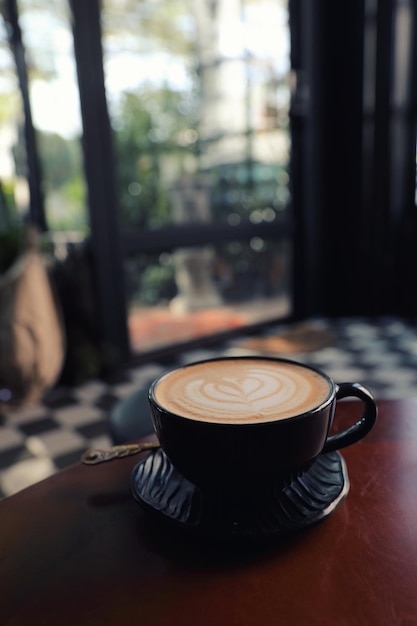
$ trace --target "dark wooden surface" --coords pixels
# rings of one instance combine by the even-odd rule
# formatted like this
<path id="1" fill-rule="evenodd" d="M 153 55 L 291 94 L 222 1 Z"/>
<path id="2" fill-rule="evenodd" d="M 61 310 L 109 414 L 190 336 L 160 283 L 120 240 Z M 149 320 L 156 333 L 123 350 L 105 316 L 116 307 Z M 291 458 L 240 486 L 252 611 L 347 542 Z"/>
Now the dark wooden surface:
<path id="1" fill-rule="evenodd" d="M 0 624 L 7 626 L 24 625 L 103 625 L 107 624 L 244 626 L 248 625 L 321 626 L 409 626 L 417 624 L 417 399 L 379 402 L 378 424 L 367 438 L 342 452 L 347 463 L 351 486 L 348 498 L 327 520 L 300 534 L 256 548 L 245 546 L 232 548 L 197 540 L 156 523 L 131 498 L 129 486 L 129 475 L 139 457 L 133 457 L 93 467 L 77 465 L 0 502 Z M 338 424 L 343 425 L 359 408 L 359 402 L 340 402 L 337 413 Z"/>

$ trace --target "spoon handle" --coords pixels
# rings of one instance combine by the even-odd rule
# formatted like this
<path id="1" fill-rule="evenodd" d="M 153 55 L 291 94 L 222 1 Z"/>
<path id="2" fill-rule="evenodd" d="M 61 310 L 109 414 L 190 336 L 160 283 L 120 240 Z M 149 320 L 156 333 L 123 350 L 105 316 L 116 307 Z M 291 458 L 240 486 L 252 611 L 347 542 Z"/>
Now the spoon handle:
<path id="1" fill-rule="evenodd" d="M 131 444 L 117 445 L 107 449 L 90 448 L 82 454 L 81 461 L 85 464 L 90 465 L 94 465 L 108 461 L 129 456 L 134 455 L 147 450 L 160 447 L 160 443 L 156 441 L 151 442 L 145 442 L 137 444 Z"/>

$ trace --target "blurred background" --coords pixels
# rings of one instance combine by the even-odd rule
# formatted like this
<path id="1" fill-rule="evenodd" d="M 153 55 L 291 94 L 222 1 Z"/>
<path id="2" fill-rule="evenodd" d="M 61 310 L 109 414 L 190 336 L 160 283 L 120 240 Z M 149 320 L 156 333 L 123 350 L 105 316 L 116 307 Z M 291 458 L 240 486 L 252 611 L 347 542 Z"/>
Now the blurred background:
<path id="1" fill-rule="evenodd" d="M 1 195 L 0 228 L 3 236 L 29 222 L 40 230 L 42 250 L 50 257 L 52 273 L 69 336 L 68 377 L 97 373 L 136 355 L 210 333 L 289 316 L 392 313 L 415 314 L 413 279 L 415 212 L 416 61 L 415 8 L 410 1 L 357 0 L 337 10 L 320 1 L 313 8 L 301 0 L 107 0 L 84 3 L 79 0 L 2 0 L 0 31 L 0 167 Z M 84 354 L 86 373 L 81 372 L 75 351 Z"/>
<path id="2" fill-rule="evenodd" d="M 289 119 L 291 84 L 289 11 L 286 2 L 113 1 L 98 3 L 29 1 L 3 3 L 1 30 L 2 101 L 1 175 L 7 220 L 15 225 L 26 218 L 38 226 L 54 265 L 53 276 L 69 326 L 78 313 L 78 324 L 88 324 L 88 311 L 71 311 L 86 299 L 72 265 L 88 266 L 95 289 L 92 311 L 101 359 L 123 360 L 128 352 L 141 353 L 202 335 L 284 315 L 291 311 L 292 229 L 290 225 L 289 155 L 290 151 Z M 72 337 L 83 329 L 67 328 Z"/>
<path id="3" fill-rule="evenodd" d="M 127 368 L 143 368 L 238 337 L 256 336 L 308 320 L 327 319 L 327 327 L 303 328 L 303 345 L 295 345 L 294 354 L 315 343 L 326 348 L 339 320 L 359 322 L 359 337 L 373 334 L 377 318 L 413 333 L 416 313 L 416 244 L 417 8 L 412 0 L 353 0 L 346 4 L 301 0 L 0 0 L 0 400 L 5 408 L 43 401 L 45 394 L 99 381 L 111 384 L 122 379 Z M 29 270 L 26 263 L 28 252 L 43 263 Z M 278 353 L 284 347 L 269 344 L 269 352 Z M 414 335 L 409 336 L 414 368 Z"/>

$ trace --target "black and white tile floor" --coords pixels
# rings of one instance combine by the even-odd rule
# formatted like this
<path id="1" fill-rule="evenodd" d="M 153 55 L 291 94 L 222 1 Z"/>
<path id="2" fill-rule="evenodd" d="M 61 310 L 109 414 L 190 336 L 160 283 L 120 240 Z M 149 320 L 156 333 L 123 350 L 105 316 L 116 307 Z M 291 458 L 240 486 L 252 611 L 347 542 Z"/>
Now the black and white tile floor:
<path id="1" fill-rule="evenodd" d="M 115 404 L 167 368 L 166 364 L 154 362 L 127 371 L 124 381 L 112 384 L 96 380 L 74 389 L 54 389 L 41 404 L 29 406 L 10 412 L 0 412 L 0 497 L 8 496 L 78 461 L 83 451 L 90 447 L 105 447 L 111 445 L 108 427 L 108 416 Z M 336 382 L 358 381 L 368 386 L 378 399 L 417 396 L 417 320 L 409 321 L 396 318 L 380 318 L 372 320 L 356 319 L 314 320 L 310 322 L 313 328 L 331 331 L 334 338 L 331 344 L 308 352 L 295 352 L 286 356 L 317 366 L 333 377 Z M 215 349 L 204 349 L 185 352 L 178 356 L 178 364 L 221 355 L 237 355 L 245 352 L 238 340 L 234 339 Z M 282 331 L 283 325 L 265 331 L 264 336 L 271 336 Z"/>

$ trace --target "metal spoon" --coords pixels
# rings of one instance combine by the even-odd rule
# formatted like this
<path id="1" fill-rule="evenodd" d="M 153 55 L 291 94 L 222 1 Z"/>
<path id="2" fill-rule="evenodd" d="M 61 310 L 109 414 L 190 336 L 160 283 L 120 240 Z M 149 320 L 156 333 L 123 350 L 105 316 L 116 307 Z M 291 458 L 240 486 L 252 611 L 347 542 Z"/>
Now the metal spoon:
<path id="1" fill-rule="evenodd" d="M 82 454 L 81 460 L 84 464 L 93 465 L 116 459 L 124 458 L 128 456 L 134 455 L 147 450 L 160 447 L 160 444 L 157 440 L 152 442 L 146 442 L 135 444 L 116 445 L 108 449 L 91 448 Z"/>

